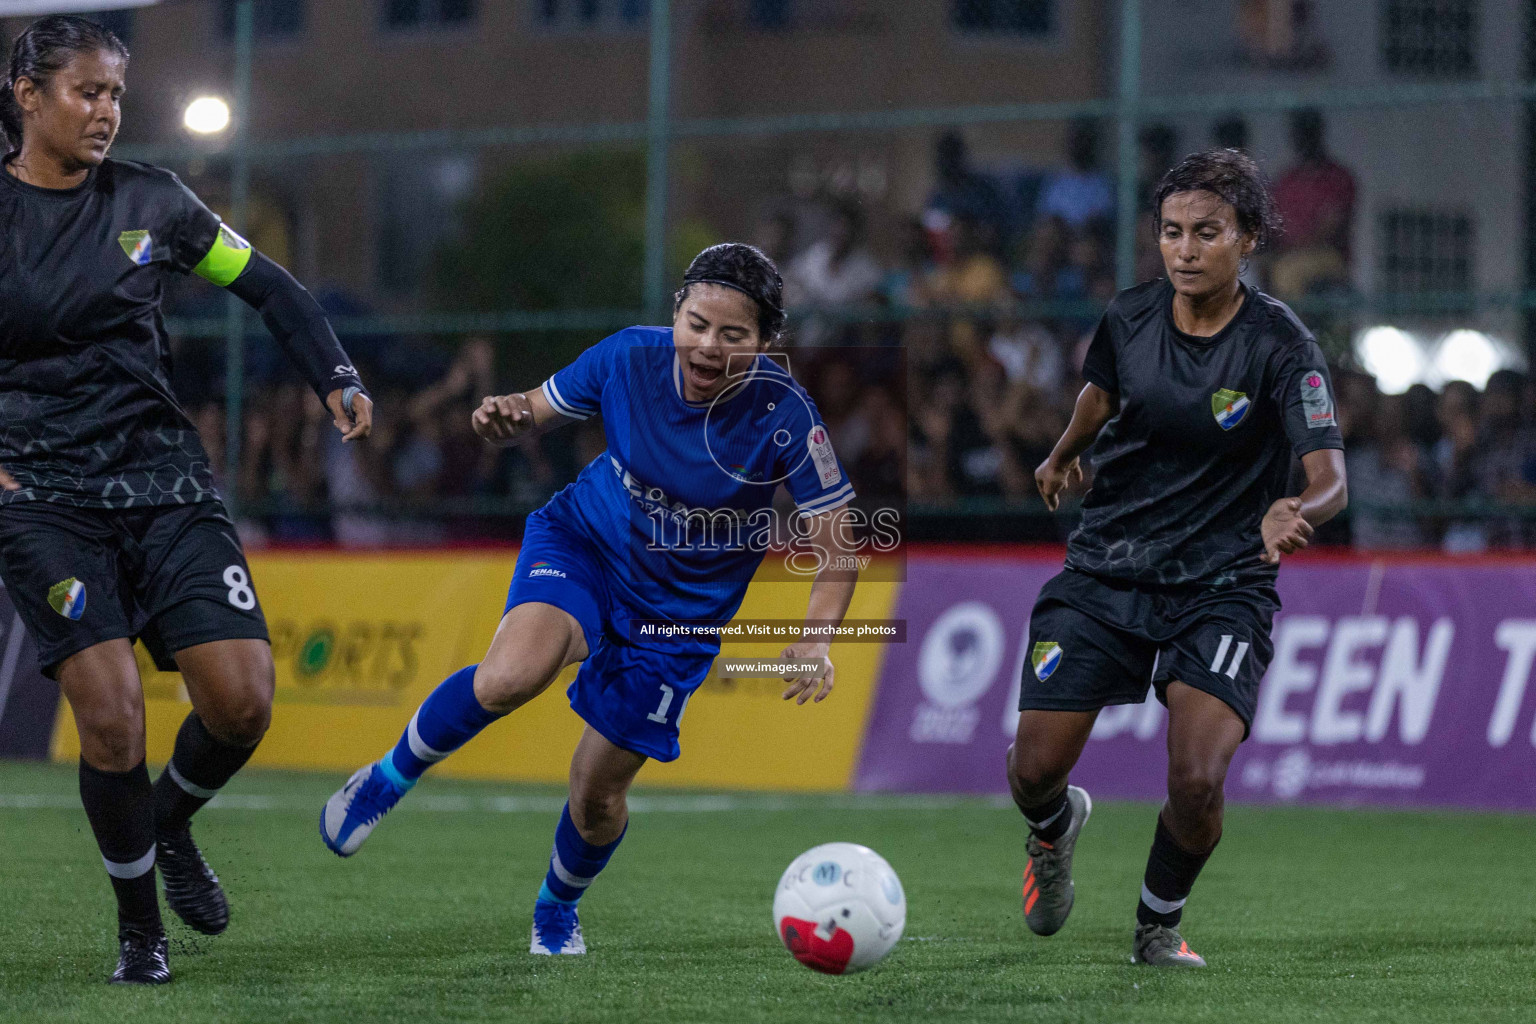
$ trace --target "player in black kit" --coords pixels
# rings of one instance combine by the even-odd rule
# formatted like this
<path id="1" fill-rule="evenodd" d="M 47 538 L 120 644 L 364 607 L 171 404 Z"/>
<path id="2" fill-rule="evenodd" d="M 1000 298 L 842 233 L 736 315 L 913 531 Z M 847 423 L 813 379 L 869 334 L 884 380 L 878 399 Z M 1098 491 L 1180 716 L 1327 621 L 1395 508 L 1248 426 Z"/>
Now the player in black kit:
<path id="1" fill-rule="evenodd" d="M 112 33 L 80 17 L 48 17 L 33 23 L 15 42 L 0 101 L 5 147 L 0 187 L 0 575 L 38 648 L 44 672 L 57 679 L 74 713 L 81 741 L 80 794 L 118 900 L 120 958 L 113 982 L 159 983 L 171 980 L 154 878 L 157 859 L 169 906 L 197 931 L 216 935 L 228 925 L 228 902 L 190 835 L 189 818 L 247 761 L 269 724 L 275 675 L 265 622 L 238 538 L 220 503 L 203 443 L 170 389 L 167 340 L 159 306 L 166 273 L 197 273 L 253 305 L 329 409 L 345 441 L 367 436 L 371 426 L 371 401 L 317 304 L 297 282 L 230 230 L 167 170 L 105 158 L 119 125 L 128 51 Z M 193 708 L 178 732 L 172 758 L 153 787 L 146 769 L 142 691 L 131 643 L 141 637 L 162 668 L 181 671 Z"/>
<path id="2" fill-rule="evenodd" d="M 1062 927 L 1073 904 L 1071 857 L 1092 801 L 1068 780 L 1102 706 L 1144 701 L 1149 685 L 1168 709 L 1168 798 L 1159 816 L 1137 912 L 1132 959 L 1147 964 L 1204 966 L 1177 931 L 1184 903 L 1221 834 L 1225 772 L 1252 719 L 1259 682 L 1272 655 L 1271 624 L 1279 603 L 1275 585 L 1280 557 L 1305 547 L 1315 528 L 1338 513 L 1347 503 L 1343 454 L 1324 358 L 1312 335 L 1284 304 L 1239 282 L 1241 263 L 1269 239 L 1277 220 L 1266 183 L 1251 159 L 1232 149 L 1190 155 L 1162 179 L 1153 208 L 1167 277 L 1120 292 L 1099 324 L 1082 369 L 1086 380 L 1069 426 L 1035 476 L 1046 505 L 1055 510 L 1062 490 L 1082 477 L 1079 457 L 1093 445 L 1094 477 L 1062 571 L 1042 589 L 1032 613 L 1017 735 L 1008 757 L 1009 786 L 1030 828 L 1023 894 L 1025 920 L 1034 932 L 1047 936 Z M 1286 497 L 1293 457 L 1299 457 L 1308 483 L 1300 497 Z"/>

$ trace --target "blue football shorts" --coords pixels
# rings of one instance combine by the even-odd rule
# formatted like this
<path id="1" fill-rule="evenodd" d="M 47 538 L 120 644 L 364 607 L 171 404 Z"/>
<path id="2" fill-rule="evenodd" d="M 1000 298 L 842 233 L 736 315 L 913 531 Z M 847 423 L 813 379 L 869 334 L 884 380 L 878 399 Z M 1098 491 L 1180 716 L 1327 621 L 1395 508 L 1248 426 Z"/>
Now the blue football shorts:
<path id="1" fill-rule="evenodd" d="M 588 538 L 540 510 L 529 516 L 504 612 L 518 605 L 533 602 L 549 604 L 568 612 L 581 625 L 590 653 L 567 692 L 572 709 L 601 735 L 621 748 L 661 761 L 674 761 L 680 754 L 679 725 L 688 700 L 704 681 L 716 655 L 691 644 L 672 648 L 631 644 L 626 627 L 631 618 L 655 618 L 653 614 L 631 610 L 615 598 L 604 563 Z"/>

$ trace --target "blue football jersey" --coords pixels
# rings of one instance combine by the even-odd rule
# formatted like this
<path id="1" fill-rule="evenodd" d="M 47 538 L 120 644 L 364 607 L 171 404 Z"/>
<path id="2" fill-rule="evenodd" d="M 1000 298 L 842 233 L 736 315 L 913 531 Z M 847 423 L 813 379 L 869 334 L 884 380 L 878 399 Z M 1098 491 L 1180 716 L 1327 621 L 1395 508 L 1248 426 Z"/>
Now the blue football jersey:
<path id="1" fill-rule="evenodd" d="M 544 394 L 556 412 L 580 420 L 601 412 L 608 449 L 584 468 L 577 480 L 552 498 L 545 510 L 588 538 L 604 562 L 613 595 L 640 617 L 726 621 L 735 613 L 773 535 L 772 501 L 779 485 L 785 485 L 801 514 L 817 515 L 847 504 L 855 494 L 811 398 L 784 368 L 767 355 L 737 357 L 727 369 L 734 383 L 719 399 L 703 404 L 686 401 L 671 328 L 635 327 L 618 332 L 588 350 L 542 385 Z"/>

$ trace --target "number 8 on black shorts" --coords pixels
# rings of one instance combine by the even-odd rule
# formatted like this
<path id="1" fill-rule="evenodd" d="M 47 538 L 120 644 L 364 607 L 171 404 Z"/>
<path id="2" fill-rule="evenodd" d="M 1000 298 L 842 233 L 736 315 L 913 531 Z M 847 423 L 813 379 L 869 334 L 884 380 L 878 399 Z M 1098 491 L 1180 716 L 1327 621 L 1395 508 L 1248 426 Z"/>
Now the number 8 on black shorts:
<path id="1" fill-rule="evenodd" d="M 0 507 L 0 575 L 26 626 L 36 639 L 42 671 L 52 677 L 65 659 L 95 644 L 118 638 L 141 638 L 161 670 L 175 671 L 174 653 L 198 644 L 227 639 L 269 639 L 247 561 L 233 525 L 218 501 L 127 509 L 83 508 L 32 500 Z"/>

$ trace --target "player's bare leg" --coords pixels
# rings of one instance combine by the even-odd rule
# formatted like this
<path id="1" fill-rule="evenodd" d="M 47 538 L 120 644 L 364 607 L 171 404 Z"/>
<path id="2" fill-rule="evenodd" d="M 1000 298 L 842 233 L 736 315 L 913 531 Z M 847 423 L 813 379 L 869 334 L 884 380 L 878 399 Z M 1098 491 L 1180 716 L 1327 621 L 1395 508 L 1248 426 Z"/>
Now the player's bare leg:
<path id="1" fill-rule="evenodd" d="M 627 795 L 639 770 L 648 758 L 617 746 L 587 725 L 574 753 L 570 769 L 569 800 L 573 822 L 583 839 L 598 846 L 610 843 L 622 834 L 628 823 Z"/>
<path id="2" fill-rule="evenodd" d="M 1031 830 L 1027 843 L 1029 859 L 1023 874 L 1022 903 L 1027 925 L 1038 935 L 1052 935 L 1062 927 L 1072 908 L 1075 890 L 1071 874 L 1072 857 L 1078 837 L 1091 812 L 1092 802 L 1085 790 L 1067 784 L 1070 771 L 1080 757 L 1098 712 L 1027 710 L 1020 715 L 1015 741 L 1007 753 L 1010 792 Z"/>
<path id="3" fill-rule="evenodd" d="M 547 604 L 532 602 L 513 607 L 503 617 L 491 645 L 474 675 L 474 696 L 486 709 L 501 714 L 507 714 L 541 694 L 566 666 L 584 660 L 588 654 L 586 639 L 577 620 L 563 609 Z"/>
<path id="4" fill-rule="evenodd" d="M 145 759 L 145 732 L 142 687 L 131 644 L 127 639 L 115 639 L 96 644 L 68 658 L 59 665 L 57 675 L 61 690 L 69 702 L 81 743 L 82 759 L 102 771 L 127 772 Z"/>
<path id="5" fill-rule="evenodd" d="M 442 760 L 490 724 L 541 694 L 566 666 L 587 658 L 587 642 L 578 621 L 567 612 L 550 604 L 531 602 L 516 605 L 505 613 L 483 662 L 451 674 L 418 709 L 395 748 L 380 761 L 362 767 L 327 802 L 320 815 L 320 832 L 327 847 L 342 857 L 356 852 L 384 814 L 388 812 L 432 764 Z"/>
<path id="6" fill-rule="evenodd" d="M 124 638 L 99 643 L 64 660 L 56 671 L 60 687 L 73 712 L 81 743 L 80 784 L 81 799 L 117 898 L 119 961 L 111 980 L 116 983 L 157 984 L 170 981 L 166 942 L 154 884 L 155 845 L 153 792 L 145 764 L 144 711 L 141 683 L 130 643 Z"/>
<path id="7" fill-rule="evenodd" d="M 586 950 L 577 912 L 577 902 L 608 861 L 624 836 L 628 823 L 627 794 L 646 757 L 613 744 L 589 725 L 585 729 L 571 761 L 569 800 L 558 829 L 549 872 L 535 905 L 530 951 L 538 955 L 583 954 Z"/>
<path id="8" fill-rule="evenodd" d="M 1169 709 L 1169 797 L 1161 812 L 1138 907 L 1133 952 L 1134 961 L 1160 966 L 1205 966 L 1205 960 L 1191 950 L 1178 931 L 1183 906 L 1199 873 L 1221 836 L 1224 806 L 1224 783 L 1228 766 L 1244 734 L 1244 725 L 1235 712 L 1222 700 L 1175 680 L 1169 684 L 1166 695 Z"/>
<path id="9" fill-rule="evenodd" d="M 175 657 L 194 709 L 179 728 L 174 754 L 155 786 L 157 858 L 168 906 L 190 927 L 204 934 L 220 934 L 228 926 L 228 902 L 218 880 L 191 836 L 190 819 L 247 762 L 270 725 L 276 676 L 269 643 L 260 639 L 224 639 L 178 650 Z"/>

